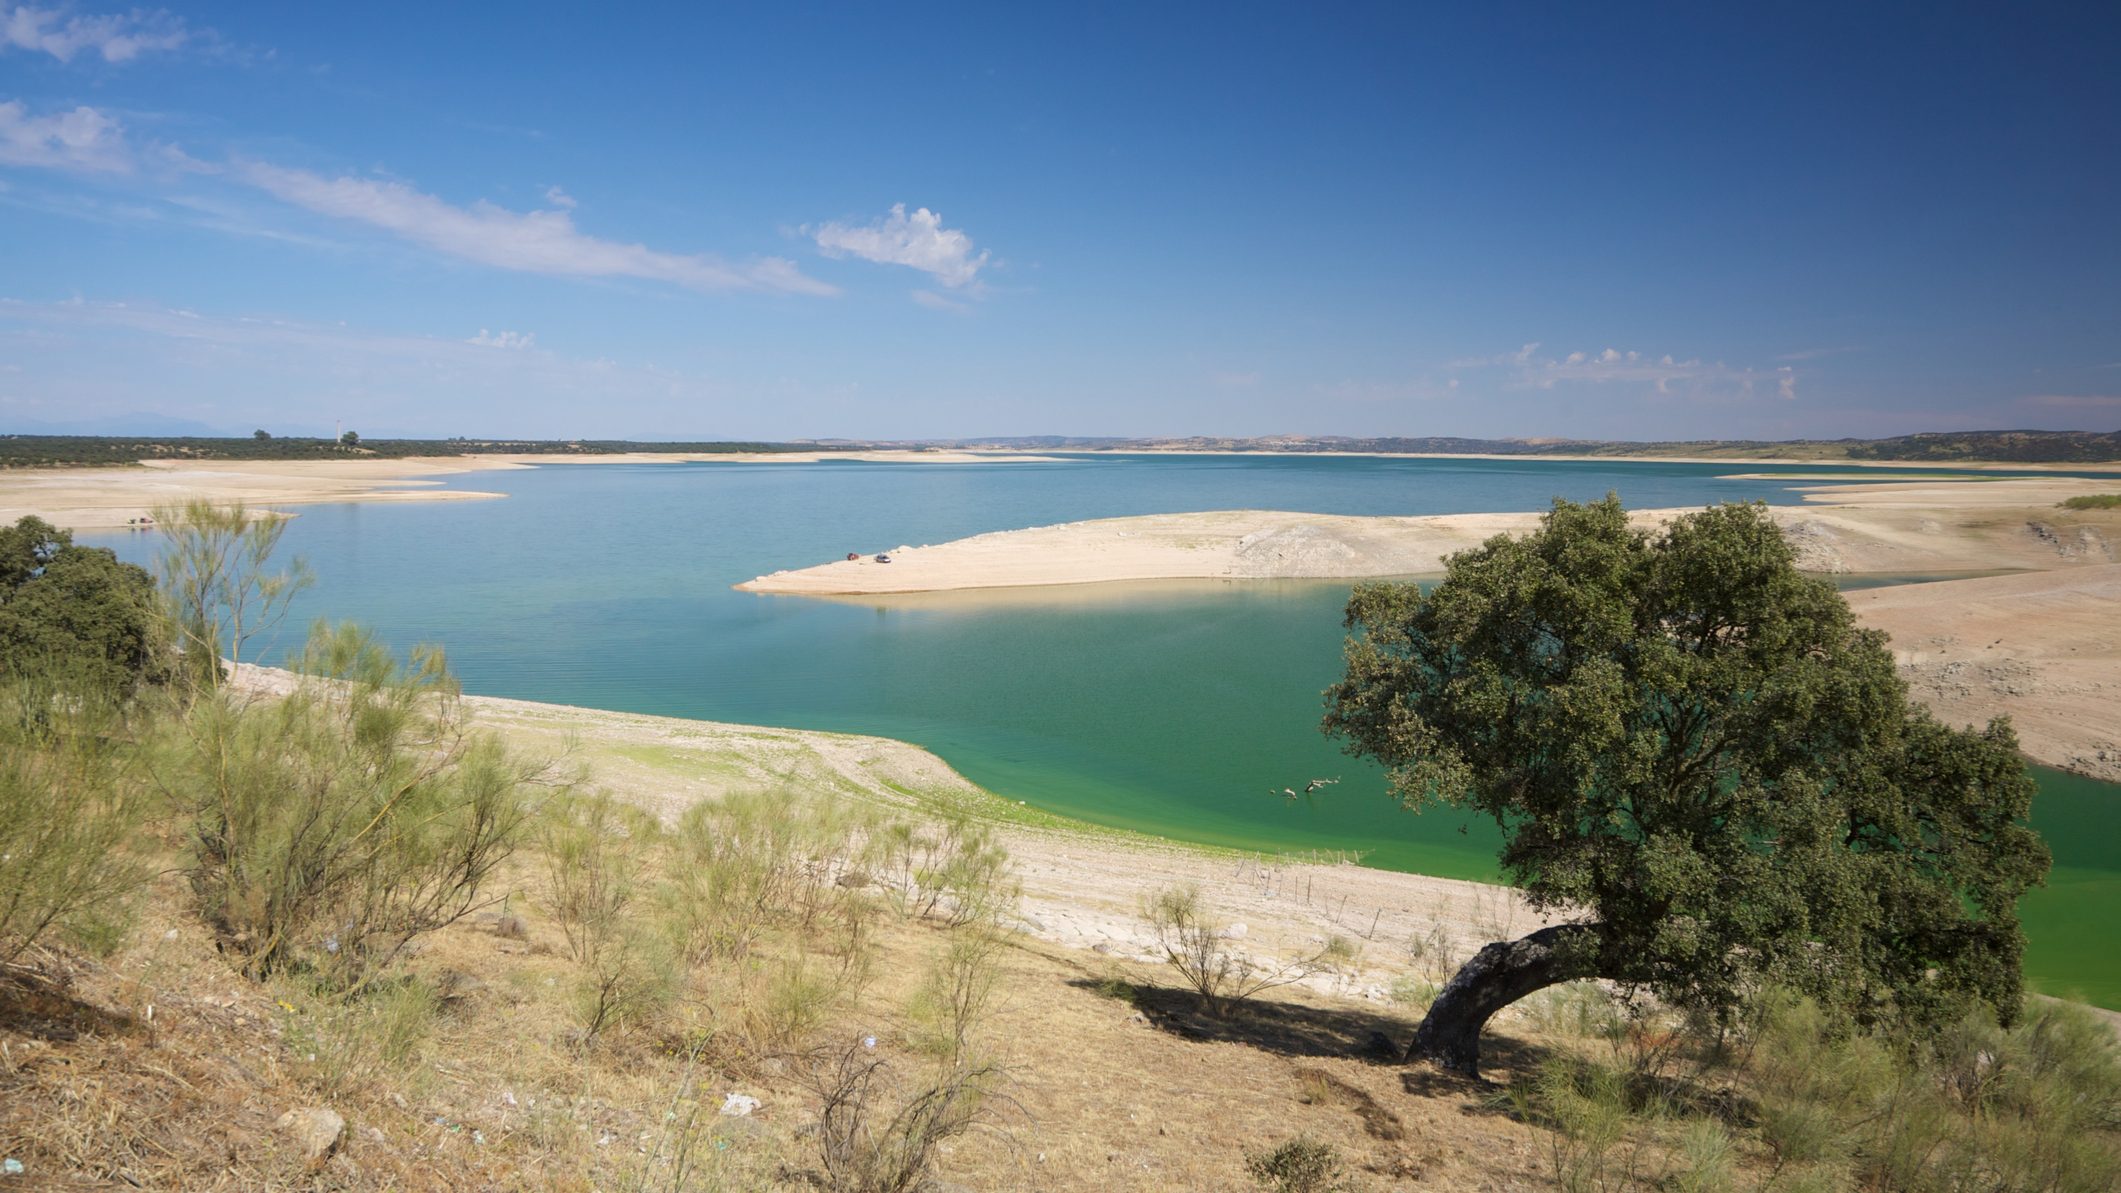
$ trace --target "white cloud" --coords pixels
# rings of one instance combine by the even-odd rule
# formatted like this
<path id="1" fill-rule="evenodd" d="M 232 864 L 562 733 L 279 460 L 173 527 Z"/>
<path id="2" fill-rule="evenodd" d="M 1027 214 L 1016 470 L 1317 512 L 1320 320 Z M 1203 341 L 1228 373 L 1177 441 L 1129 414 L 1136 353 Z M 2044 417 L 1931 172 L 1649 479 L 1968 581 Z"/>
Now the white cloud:
<path id="1" fill-rule="evenodd" d="M 122 173 L 133 169 L 133 156 L 120 123 L 92 107 L 81 106 L 69 111 L 34 117 L 20 100 L 0 103 L 0 164 L 30 166 L 88 172 Z"/>
<path id="2" fill-rule="evenodd" d="M 0 48 L 13 48 L 48 54 L 65 63 L 86 51 L 99 55 L 108 63 L 124 63 L 146 53 L 177 50 L 193 37 L 182 21 L 165 12 L 136 9 L 125 13 L 98 15 L 75 15 L 65 8 L 39 8 L 26 5 L 0 5 Z"/>
<path id="3" fill-rule="evenodd" d="M 477 335 L 464 341 L 476 345 L 511 350 L 527 350 L 534 346 L 536 337 L 534 333 L 522 333 L 506 330 L 496 333 L 482 327 Z"/>
<path id="4" fill-rule="evenodd" d="M 835 258 L 851 256 L 876 263 L 902 265 L 930 273 L 945 287 L 958 288 L 972 285 L 990 257 L 984 250 L 975 255 L 971 238 L 962 231 L 942 228 L 940 214 L 923 207 L 908 213 L 903 203 L 893 205 L 887 218 L 861 225 L 832 222 L 806 229 L 824 255 Z"/>
<path id="5" fill-rule="evenodd" d="M 494 267 L 556 276 L 629 277 L 665 282 L 700 291 L 744 289 L 820 295 L 837 294 L 837 288 L 803 275 L 792 261 L 770 257 L 738 265 L 703 254 L 675 254 L 590 236 L 579 231 L 564 206 L 519 213 L 482 200 L 463 208 L 396 181 L 348 177 L 332 178 L 258 162 L 245 162 L 236 167 L 241 177 L 276 197 L 318 213 L 379 227 L 436 251 Z"/>
<path id="6" fill-rule="evenodd" d="M 1607 347 L 1595 351 L 1578 349 L 1560 357 L 1540 356 L 1534 341 L 1511 353 L 1451 361 L 1448 367 L 1454 371 L 1497 370 L 1505 388 L 1553 389 L 1563 384 L 1644 384 L 1657 394 L 1709 398 L 1749 396 L 1772 384 L 1777 398 L 1794 400 L 1799 375 L 1787 364 L 1768 370 L 1700 360 Z"/>

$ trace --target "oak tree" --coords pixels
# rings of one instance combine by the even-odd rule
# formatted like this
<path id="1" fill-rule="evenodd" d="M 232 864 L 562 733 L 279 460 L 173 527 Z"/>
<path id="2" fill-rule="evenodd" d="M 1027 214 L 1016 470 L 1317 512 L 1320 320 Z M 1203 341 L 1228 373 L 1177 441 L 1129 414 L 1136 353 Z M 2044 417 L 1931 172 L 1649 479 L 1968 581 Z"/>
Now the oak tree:
<path id="1" fill-rule="evenodd" d="M 1545 986 L 1589 977 L 1652 993 L 1670 1004 L 1726 1013 L 1766 982 L 1799 989 L 1858 1026 L 1921 1030 L 1985 1002 L 2008 1022 L 2021 1002 L 2019 896 L 2045 876 L 2049 853 L 2025 822 L 2034 790 L 2006 720 L 1977 731 L 1945 727 L 1909 700 L 1881 633 L 1862 629 L 1831 584 L 1803 574 L 1764 505 L 1724 504 L 1681 516 L 1655 532 L 1633 525 L 1616 496 L 1585 506 L 1557 500 L 1535 533 L 1500 537 L 1452 557 L 1433 591 L 1402 583 L 1362 584 L 1347 605 L 1346 675 L 1327 692 L 1326 731 L 1386 767 L 1392 793 L 1411 810 L 1440 802 L 1492 818 L 1502 830 L 1502 873 L 1556 922 L 1517 940 L 1487 944 L 1451 979 L 1420 1026 L 1407 1057 L 1477 1074 L 1481 1028 L 1496 1011 Z"/>

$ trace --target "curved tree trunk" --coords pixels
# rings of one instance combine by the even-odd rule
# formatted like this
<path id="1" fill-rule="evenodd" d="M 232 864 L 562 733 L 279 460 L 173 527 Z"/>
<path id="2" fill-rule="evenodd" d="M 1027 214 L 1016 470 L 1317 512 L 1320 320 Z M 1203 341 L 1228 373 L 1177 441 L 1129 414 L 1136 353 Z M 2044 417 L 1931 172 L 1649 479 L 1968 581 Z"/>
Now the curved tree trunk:
<path id="1" fill-rule="evenodd" d="M 1568 924 L 1545 927 L 1517 940 L 1486 944 L 1458 970 L 1430 1007 L 1405 1055 L 1406 1063 L 1425 1059 L 1453 1072 L 1475 1077 L 1479 1075 L 1479 1040 L 1485 1024 L 1497 1011 L 1542 988 L 1595 975 L 1595 929 L 1590 925 Z"/>

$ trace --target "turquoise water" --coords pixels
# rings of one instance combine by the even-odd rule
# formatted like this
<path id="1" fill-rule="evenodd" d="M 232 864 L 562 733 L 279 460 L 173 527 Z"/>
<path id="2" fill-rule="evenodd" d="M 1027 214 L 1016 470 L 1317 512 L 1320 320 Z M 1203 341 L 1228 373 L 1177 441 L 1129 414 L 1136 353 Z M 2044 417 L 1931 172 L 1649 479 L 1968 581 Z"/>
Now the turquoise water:
<path id="1" fill-rule="evenodd" d="M 887 735 L 927 746 L 987 789 L 1071 816 L 1177 838 L 1264 849 L 1359 849 L 1377 866 L 1464 877 L 1493 877 L 1494 829 L 1446 814 L 1407 815 L 1389 803 L 1377 768 L 1346 758 L 1317 731 L 1321 691 L 1337 675 L 1345 583 L 1189 582 L 833 601 L 736 593 L 729 585 L 772 570 L 994 530 L 1127 514 L 1243 507 L 1357 514 L 1424 514 L 1541 508 L 1554 494 L 1585 501 L 1616 489 L 1631 506 L 1686 506 L 1731 499 L 1798 500 L 1786 482 L 1717 480 L 1730 471 L 1804 474 L 1814 467 L 1359 458 L 1105 456 L 1041 465 L 599 465 L 469 474 L 458 485 L 511 494 L 499 502 L 308 506 L 287 530 L 286 549 L 307 556 L 318 577 L 292 621 L 326 615 L 369 622 L 391 643 L 444 642 L 468 691 L 635 712 Z M 2121 863 L 2112 787 L 2045 773 L 2038 821 L 2071 846 L 2053 886 L 2027 906 L 2037 980 L 2109 1005 L 2121 1004 Z M 1317 776 L 1344 781 L 1293 804 L 1276 793 Z M 155 549 L 149 536 L 97 537 L 137 559 Z"/>

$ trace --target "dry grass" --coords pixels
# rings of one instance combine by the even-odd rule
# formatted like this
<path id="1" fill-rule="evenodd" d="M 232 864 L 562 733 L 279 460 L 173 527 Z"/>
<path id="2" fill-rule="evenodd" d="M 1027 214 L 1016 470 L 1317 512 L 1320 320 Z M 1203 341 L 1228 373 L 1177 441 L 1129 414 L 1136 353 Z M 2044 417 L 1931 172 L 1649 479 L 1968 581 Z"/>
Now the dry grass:
<path id="1" fill-rule="evenodd" d="M 33 1188 L 274 1189 L 798 1189 L 819 1166 L 809 1129 L 818 1112 L 795 1055 L 752 1057 L 741 1067 L 715 1068 L 712 1009 L 693 1004 L 651 1029 L 623 1029 L 584 1049 L 568 995 L 579 973 L 556 923 L 534 910 L 540 867 L 527 858 L 510 866 L 512 923 L 473 921 L 434 934 L 406 967 L 431 998 L 431 1012 L 364 1013 L 286 982 L 261 986 L 240 977 L 189 913 L 177 878 L 160 881 L 132 946 L 99 964 L 40 953 L 38 976 L 13 973 L 0 989 L 0 1154 L 21 1160 Z M 939 1146 L 942 1177 L 970 1189 L 1149 1190 L 1247 1187 L 1243 1148 L 1276 1145 L 1300 1132 L 1334 1146 L 1368 1189 L 1413 1177 L 1464 1188 L 1537 1182 L 1535 1130 L 1479 1111 L 1480 1090 L 1454 1087 L 1410 1095 L 1396 1066 L 1341 1053 L 1372 1024 L 1409 1028 L 1375 1007 L 1301 992 L 1207 1024 L 1154 972 L 1132 973 L 1146 1011 L 1098 992 L 1105 959 L 1016 937 L 1003 946 L 980 1046 L 1002 1072 L 1001 1098 L 983 1126 Z M 909 1070 L 932 1063 L 931 1028 L 912 1013 L 950 946 L 952 929 L 887 917 L 875 931 L 875 976 L 856 1001 L 835 1008 L 823 1036 L 868 1032 Z M 272 1126 L 288 1108 L 328 1104 L 349 1123 L 339 1152 L 313 1173 Z M 761 1110 L 742 1121 L 715 1113 L 731 1092 L 760 1098 Z"/>

